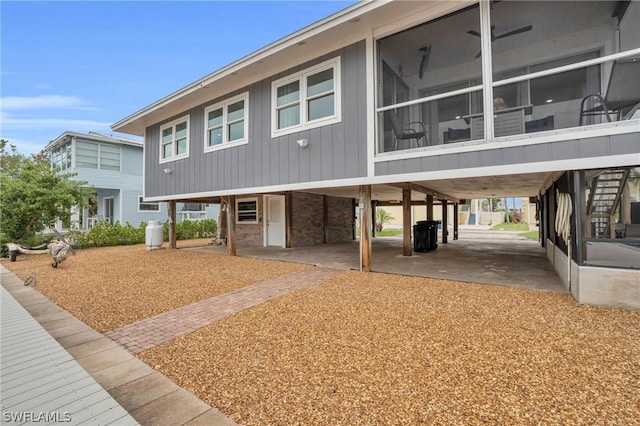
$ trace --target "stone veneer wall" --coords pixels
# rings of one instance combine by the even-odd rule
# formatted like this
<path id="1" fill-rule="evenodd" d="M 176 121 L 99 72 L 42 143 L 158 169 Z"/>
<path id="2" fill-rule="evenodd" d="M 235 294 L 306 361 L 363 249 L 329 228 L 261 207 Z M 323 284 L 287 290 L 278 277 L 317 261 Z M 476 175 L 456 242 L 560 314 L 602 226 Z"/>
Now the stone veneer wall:
<path id="1" fill-rule="evenodd" d="M 321 195 L 299 192 L 292 193 L 292 247 L 322 244 L 323 242 L 324 231 L 323 227 L 324 205 L 323 196 Z"/>
<path id="2" fill-rule="evenodd" d="M 324 234 L 324 196 L 320 195 L 301 192 L 293 192 L 292 197 L 292 245 L 296 247 L 323 244 Z M 335 197 L 327 196 L 328 208 L 328 243 L 347 241 L 352 240 L 353 232 L 353 204 L 350 198 Z"/>
<path id="3" fill-rule="evenodd" d="M 354 220 L 354 210 L 352 198 L 332 197 L 328 197 L 328 243 L 351 241 L 353 240 Z"/>

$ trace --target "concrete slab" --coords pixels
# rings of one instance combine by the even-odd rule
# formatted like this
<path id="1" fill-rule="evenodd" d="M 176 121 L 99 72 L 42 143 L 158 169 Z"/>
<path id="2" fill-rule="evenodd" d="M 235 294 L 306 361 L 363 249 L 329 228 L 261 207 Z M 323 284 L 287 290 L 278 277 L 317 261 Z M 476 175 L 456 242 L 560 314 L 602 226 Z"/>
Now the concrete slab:
<path id="1" fill-rule="evenodd" d="M 159 373 L 155 372 L 138 379 L 120 385 L 109 390 L 109 392 L 116 400 L 120 401 L 121 405 L 128 411 L 133 411 L 155 400 L 179 389 L 177 385 L 167 379 Z"/>
<path id="2" fill-rule="evenodd" d="M 466 236 L 460 235 L 460 240 L 452 240 L 452 234 L 447 245 L 440 242 L 436 250 L 425 253 L 412 252 L 412 256 L 402 256 L 402 237 L 377 237 L 372 240 L 372 271 L 378 272 L 508 286 L 549 291 L 566 291 L 559 277 L 546 257 L 546 251 L 537 242 L 520 237 L 516 233 L 504 231 L 465 231 Z M 237 252 L 240 256 L 253 257 L 318 265 L 334 268 L 359 270 L 359 241 L 292 248 L 287 249 L 270 247 L 238 247 Z M 226 254 L 226 246 L 207 246 L 190 250 Z"/>
<path id="3" fill-rule="evenodd" d="M 87 371 L 90 373 L 94 373 L 114 366 L 129 360 L 134 359 L 133 355 L 132 355 L 118 347 L 77 359 L 78 363 Z"/>
<path id="4" fill-rule="evenodd" d="M 196 418 L 210 409 L 210 406 L 199 400 L 194 400 L 192 395 L 183 389 L 179 389 L 130 412 L 142 425 L 167 426 L 172 426 L 185 423 Z M 162 409 L 165 407 L 171 407 L 170 410 Z"/>
<path id="5" fill-rule="evenodd" d="M 133 357 L 132 359 L 119 363 L 107 368 L 94 372 L 93 376 L 103 387 L 109 391 L 111 389 L 142 377 L 152 374 L 154 370 L 143 362 Z"/>

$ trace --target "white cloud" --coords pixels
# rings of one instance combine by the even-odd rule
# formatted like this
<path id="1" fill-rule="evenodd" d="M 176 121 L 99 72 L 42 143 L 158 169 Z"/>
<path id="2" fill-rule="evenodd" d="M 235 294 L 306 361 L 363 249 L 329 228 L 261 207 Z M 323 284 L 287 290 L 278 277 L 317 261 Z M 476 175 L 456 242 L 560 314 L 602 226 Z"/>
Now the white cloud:
<path id="1" fill-rule="evenodd" d="M 94 108 L 86 106 L 84 101 L 80 98 L 76 96 L 48 95 L 43 95 L 39 96 L 14 96 L 4 97 L 0 99 L 0 107 L 5 111 L 26 110 L 49 109 L 81 109 L 85 110 Z"/>
<path id="2" fill-rule="evenodd" d="M 69 129 L 102 128 L 109 128 L 111 123 L 91 120 L 62 118 L 38 118 L 34 117 L 30 118 L 17 118 L 3 113 L 0 118 L 0 122 L 3 128 L 37 128 L 41 129 L 46 128 L 54 129 L 59 128 Z"/>

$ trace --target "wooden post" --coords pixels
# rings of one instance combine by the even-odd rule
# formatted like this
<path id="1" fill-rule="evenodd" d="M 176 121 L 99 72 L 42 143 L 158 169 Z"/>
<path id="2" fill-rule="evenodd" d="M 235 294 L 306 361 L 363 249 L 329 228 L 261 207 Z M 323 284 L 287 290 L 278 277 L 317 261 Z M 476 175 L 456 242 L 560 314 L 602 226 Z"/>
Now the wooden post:
<path id="1" fill-rule="evenodd" d="M 227 203 L 223 198 L 220 203 L 219 221 L 218 232 L 218 241 L 223 241 L 226 245 L 227 237 Z"/>
<path id="2" fill-rule="evenodd" d="M 453 210 L 453 236 L 453 240 L 458 240 L 458 203 L 454 203 Z"/>
<path id="3" fill-rule="evenodd" d="M 371 272 L 371 216 L 371 185 L 360 185 L 360 192 L 359 211 L 360 219 L 360 270 L 363 272 Z"/>
<path id="4" fill-rule="evenodd" d="M 169 227 L 169 249 L 177 249 L 176 238 L 176 201 L 168 201 Z"/>
<path id="5" fill-rule="evenodd" d="M 287 191 L 285 198 L 285 248 L 292 248 L 292 234 L 293 230 L 292 225 L 293 224 L 292 220 L 293 198 L 293 191 Z"/>
<path id="6" fill-rule="evenodd" d="M 442 209 L 442 243 L 447 245 L 448 241 L 448 207 L 447 200 L 439 200 L 441 201 Z"/>
<path id="7" fill-rule="evenodd" d="M 228 254 L 231 256 L 236 256 L 236 232 L 235 228 L 236 220 L 236 205 L 235 200 L 237 199 L 233 195 L 228 197 L 227 210 L 227 238 Z"/>
<path id="8" fill-rule="evenodd" d="M 403 214 L 403 256 L 412 256 L 411 241 L 411 189 L 403 189 L 402 192 Z"/>
<path id="9" fill-rule="evenodd" d="M 432 221 L 433 219 L 433 195 L 427 195 L 426 198 L 426 219 Z"/>

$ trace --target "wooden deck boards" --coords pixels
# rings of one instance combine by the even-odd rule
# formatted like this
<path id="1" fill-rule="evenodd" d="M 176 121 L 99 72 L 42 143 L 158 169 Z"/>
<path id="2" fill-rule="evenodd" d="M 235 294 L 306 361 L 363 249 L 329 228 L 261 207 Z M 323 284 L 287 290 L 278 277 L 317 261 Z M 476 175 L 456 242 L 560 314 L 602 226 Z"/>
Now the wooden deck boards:
<path id="1" fill-rule="evenodd" d="M 138 424 L 78 363 L 13 297 L 4 287 L 0 286 L 0 375 L 2 424 L 19 424 L 36 422 L 73 425 L 85 424 L 96 425 L 134 425 Z M 44 417 L 51 421 L 43 421 Z"/>

